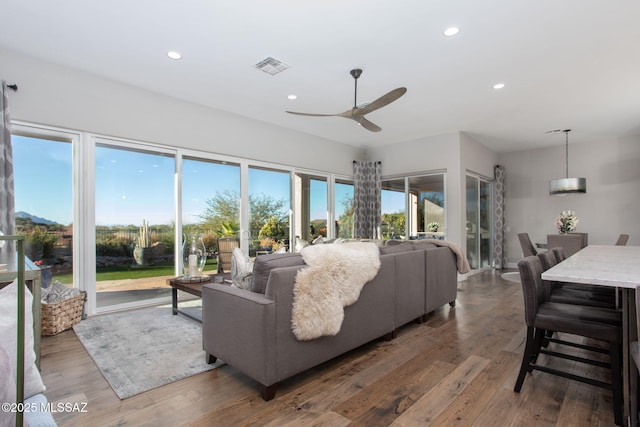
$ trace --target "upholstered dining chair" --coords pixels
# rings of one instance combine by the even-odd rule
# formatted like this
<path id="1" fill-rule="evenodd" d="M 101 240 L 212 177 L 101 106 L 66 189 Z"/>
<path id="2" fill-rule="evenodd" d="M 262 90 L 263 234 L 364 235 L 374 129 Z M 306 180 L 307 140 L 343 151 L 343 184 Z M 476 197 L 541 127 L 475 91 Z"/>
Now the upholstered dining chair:
<path id="1" fill-rule="evenodd" d="M 528 234 L 529 233 L 518 233 L 518 237 L 523 253 L 523 257 L 531 256 L 535 256 L 538 252 L 532 243 Z"/>
<path id="2" fill-rule="evenodd" d="M 223 273 L 231 271 L 232 261 L 232 254 L 234 248 L 240 247 L 240 243 L 238 238 L 217 238 L 218 254 L 218 273 Z"/>
<path id="3" fill-rule="evenodd" d="M 629 238 L 629 235 L 627 234 L 620 234 L 616 242 L 615 243 L 616 246 L 626 246 Z"/>
<path id="4" fill-rule="evenodd" d="M 614 295 L 614 297 L 616 293 L 616 289 L 614 288 L 596 285 L 568 283 L 564 283 L 563 286 L 567 289 L 574 289 L 596 291 L 601 294 Z M 556 259 L 558 263 L 566 259 L 566 255 L 562 247 L 555 247 L 551 249 L 556 256 Z"/>
<path id="5" fill-rule="evenodd" d="M 547 290 L 547 294 L 549 301 L 553 302 L 582 305 L 594 307 L 600 307 L 612 309 L 616 308 L 615 292 L 613 288 L 598 287 L 591 285 L 573 284 L 562 282 L 542 280 Z M 558 262 L 555 252 L 563 248 L 552 248 L 549 250 L 538 254 L 537 256 L 541 262 L 542 270 L 545 271 L 555 266 Z"/>
<path id="6" fill-rule="evenodd" d="M 567 257 L 572 255 L 580 250 L 586 246 L 587 242 L 587 238 L 585 234 L 577 233 L 570 233 L 566 234 L 551 234 L 547 235 L 547 248 L 561 247 L 563 248 Z"/>
<path id="7" fill-rule="evenodd" d="M 611 390 L 613 395 L 613 408 L 615 424 L 623 425 L 622 362 L 622 341 L 621 312 L 608 309 L 550 302 L 547 297 L 547 293 L 541 278 L 542 266 L 539 257 L 530 256 L 519 261 L 518 268 L 520 273 L 524 300 L 525 323 L 527 327 L 525 348 L 518 377 L 514 388 L 514 392 L 520 392 L 527 374 L 536 370 Z M 589 377 L 573 373 L 574 368 L 573 364 L 567 364 L 567 371 L 561 370 L 563 365 L 552 362 L 551 357 L 556 357 L 603 368 L 609 368 L 611 372 L 611 384 Z M 608 343 L 608 349 L 591 345 L 580 344 L 549 336 L 553 333 L 570 334 L 603 341 Z M 609 363 L 593 359 L 592 352 L 609 354 Z M 574 348 L 572 355 L 561 352 L 565 345 Z M 575 347 L 584 350 L 587 354 L 579 357 L 575 355 Z M 544 355 L 543 363 L 538 363 L 539 355 Z M 542 344 L 550 344 L 545 349 Z"/>

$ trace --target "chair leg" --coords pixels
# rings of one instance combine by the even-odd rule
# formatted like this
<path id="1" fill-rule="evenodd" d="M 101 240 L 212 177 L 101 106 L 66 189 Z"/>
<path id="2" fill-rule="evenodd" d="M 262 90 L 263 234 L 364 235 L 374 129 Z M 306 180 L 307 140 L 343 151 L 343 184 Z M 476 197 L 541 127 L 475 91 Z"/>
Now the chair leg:
<path id="1" fill-rule="evenodd" d="M 622 388 L 623 390 L 622 369 L 622 349 L 620 343 L 612 342 L 610 344 L 611 372 L 614 413 L 614 417 L 616 425 L 623 425 L 623 395 Z"/>
<path id="2" fill-rule="evenodd" d="M 534 339 L 534 347 L 531 358 L 530 363 L 535 364 L 536 363 L 542 347 L 546 347 L 548 345 L 548 341 L 547 337 L 550 331 L 544 330 L 536 329 Z M 532 368 L 529 368 L 528 372 L 532 372 Z M 553 334 L 553 331 L 550 332 Z"/>
<path id="3" fill-rule="evenodd" d="M 535 328 L 528 325 L 527 330 L 527 334 L 525 348 L 522 360 L 519 374 L 514 388 L 514 391 L 519 393 L 523 384 L 525 377 L 527 373 L 530 369 L 529 367 L 534 356 L 535 346 L 536 345 Z"/>

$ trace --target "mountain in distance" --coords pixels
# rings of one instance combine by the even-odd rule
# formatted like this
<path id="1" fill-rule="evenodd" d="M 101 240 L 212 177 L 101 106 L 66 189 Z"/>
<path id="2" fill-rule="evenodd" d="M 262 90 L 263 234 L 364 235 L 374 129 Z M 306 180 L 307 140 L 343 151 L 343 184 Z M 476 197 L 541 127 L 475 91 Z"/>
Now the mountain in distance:
<path id="1" fill-rule="evenodd" d="M 15 213 L 15 217 L 18 218 L 25 218 L 31 220 L 32 223 L 36 224 L 53 225 L 58 224 L 54 221 L 48 220 L 47 219 L 36 216 L 23 211 L 20 211 Z"/>

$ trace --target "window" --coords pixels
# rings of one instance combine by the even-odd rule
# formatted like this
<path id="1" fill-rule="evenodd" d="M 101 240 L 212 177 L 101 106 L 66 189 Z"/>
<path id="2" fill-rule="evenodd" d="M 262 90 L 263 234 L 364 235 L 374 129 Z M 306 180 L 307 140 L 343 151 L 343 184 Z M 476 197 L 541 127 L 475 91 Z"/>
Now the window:
<path id="1" fill-rule="evenodd" d="M 335 237 L 340 238 L 353 238 L 354 192 L 354 187 L 353 183 L 349 181 L 336 179 L 334 187 L 335 201 L 334 205 L 335 229 Z"/>
<path id="2" fill-rule="evenodd" d="M 383 239 L 420 239 L 429 238 L 444 239 L 446 235 L 445 195 L 444 186 L 444 174 L 440 173 L 430 174 L 383 180 L 382 185 L 382 210 L 381 231 Z"/>
<path id="3" fill-rule="evenodd" d="M 406 213 L 405 178 L 389 180 L 382 182 L 381 203 L 381 233 L 383 239 L 406 239 Z"/>
<path id="4" fill-rule="evenodd" d="M 240 238 L 240 165 L 234 163 L 185 157 L 182 162 L 182 233 L 195 233 L 203 235 L 203 241 L 208 254 L 207 262 L 204 271 L 217 271 L 217 260 L 215 254 L 217 247 L 217 238 L 224 237 L 231 237 Z"/>
<path id="5" fill-rule="evenodd" d="M 12 135 L 12 147 L 14 166 L 15 222 L 16 233 L 26 235 L 26 253 L 28 258 L 41 265 L 41 269 L 50 271 L 54 279 L 68 285 L 73 285 L 73 156 L 72 135 L 67 136 L 52 132 L 52 134 L 37 135 L 28 133 L 23 134 L 19 133 Z"/>
<path id="6" fill-rule="evenodd" d="M 446 227 L 445 219 L 444 190 L 444 174 L 429 175 L 412 177 L 408 177 L 408 192 L 410 204 L 410 209 L 408 222 L 409 226 L 409 235 L 412 238 L 431 238 L 444 239 Z"/>
<path id="7" fill-rule="evenodd" d="M 327 221 L 328 215 L 328 186 L 326 177 L 312 175 L 301 173 L 296 173 L 294 182 L 295 188 L 294 194 L 296 219 L 295 230 L 294 229 L 295 236 L 310 242 L 320 236 L 327 237 L 328 227 Z"/>
<path id="8" fill-rule="evenodd" d="M 269 252 L 277 250 L 281 246 L 289 247 L 291 199 L 291 174 L 285 171 L 251 166 L 248 173 L 249 199 L 249 253 L 252 257 L 258 252 Z"/>
<path id="9" fill-rule="evenodd" d="M 275 250 L 283 245 L 289 249 L 291 236 L 297 234 L 312 239 L 317 236 L 349 238 L 353 236 L 353 182 L 347 177 L 336 179 L 332 174 L 293 172 L 285 167 L 222 157 L 164 146 L 21 124 L 13 124 L 14 168 L 16 184 L 16 211 L 29 213 L 17 221 L 18 229 L 31 234 L 37 220 L 41 229 L 40 242 L 45 240 L 49 246 L 39 249 L 34 243 L 32 259 L 53 262 L 54 278 L 66 284 L 75 284 L 88 292 L 89 301 L 87 307 L 89 314 L 168 301 L 170 292 L 166 279 L 175 277 L 183 269 L 180 254 L 182 236 L 176 236 L 179 229 L 187 233 L 193 230 L 201 231 L 209 253 L 215 252 L 214 241 L 219 236 L 234 235 L 240 237 L 242 248 L 252 256 Z M 210 255 L 205 271 L 216 270 L 216 258 Z"/>

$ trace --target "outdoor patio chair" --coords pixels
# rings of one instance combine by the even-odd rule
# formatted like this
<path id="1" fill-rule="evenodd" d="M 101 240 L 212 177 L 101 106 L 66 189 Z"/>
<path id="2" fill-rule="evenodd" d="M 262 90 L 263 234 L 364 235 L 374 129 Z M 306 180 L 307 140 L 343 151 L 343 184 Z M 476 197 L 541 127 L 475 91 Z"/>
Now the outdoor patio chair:
<path id="1" fill-rule="evenodd" d="M 218 273 L 223 273 L 231 271 L 232 259 L 232 253 L 234 248 L 240 248 L 240 243 L 238 238 L 217 238 L 218 254 Z"/>

